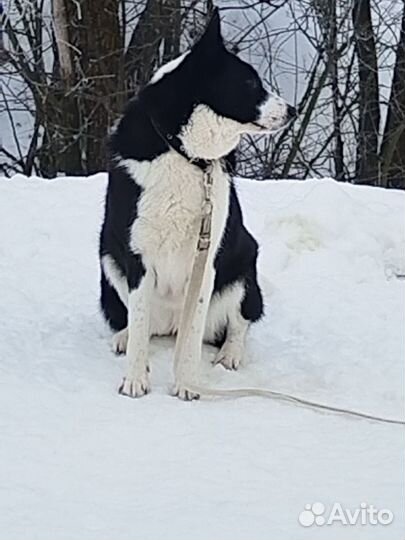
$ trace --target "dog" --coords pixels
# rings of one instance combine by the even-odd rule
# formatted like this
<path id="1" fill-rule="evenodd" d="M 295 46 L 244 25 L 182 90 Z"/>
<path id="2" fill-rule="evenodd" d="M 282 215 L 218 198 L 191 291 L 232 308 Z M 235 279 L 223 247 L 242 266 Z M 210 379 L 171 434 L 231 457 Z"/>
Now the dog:
<path id="1" fill-rule="evenodd" d="M 232 154 L 243 134 L 262 134 L 276 131 L 288 123 L 295 114 L 295 109 L 282 99 L 266 90 L 256 70 L 227 50 L 222 36 L 219 12 L 216 8 L 203 34 L 191 50 L 160 68 L 150 81 L 129 104 L 110 137 L 109 178 L 105 206 L 105 215 L 100 236 L 101 307 L 107 321 L 116 332 L 113 338 L 114 352 L 126 354 L 129 368 L 118 391 L 124 396 L 139 397 L 150 392 L 148 347 L 151 336 L 177 334 L 198 241 L 204 195 L 203 176 L 208 164 L 211 170 L 213 207 L 211 237 L 206 269 L 198 303 L 193 315 L 182 356 L 175 359 L 175 377 L 174 394 L 185 401 L 200 397 L 193 387 L 197 382 L 203 341 L 213 344 L 220 348 L 215 361 L 228 369 L 237 369 L 243 357 L 246 334 L 251 323 L 258 321 L 263 313 L 263 299 L 257 276 L 258 243 L 245 227 L 236 190 L 230 174 Z"/>

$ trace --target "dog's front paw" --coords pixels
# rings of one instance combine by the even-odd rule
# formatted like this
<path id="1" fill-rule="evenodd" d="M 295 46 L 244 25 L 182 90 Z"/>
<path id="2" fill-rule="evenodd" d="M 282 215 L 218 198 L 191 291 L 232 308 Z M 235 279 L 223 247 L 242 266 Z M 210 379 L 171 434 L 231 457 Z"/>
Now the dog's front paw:
<path id="1" fill-rule="evenodd" d="M 133 398 L 138 398 L 143 396 L 147 394 L 152 390 L 150 385 L 148 373 L 146 373 L 141 376 L 134 378 L 124 378 L 120 387 L 119 388 L 119 394 Z"/>
<path id="2" fill-rule="evenodd" d="M 189 390 L 186 385 L 185 385 L 181 383 L 176 383 L 173 388 L 172 393 L 175 397 L 177 397 L 182 400 L 187 401 L 197 400 L 200 399 L 200 394 L 194 391 Z"/>
<path id="3" fill-rule="evenodd" d="M 243 349 L 235 343 L 229 342 L 225 342 L 220 350 L 217 354 L 213 363 L 216 364 L 221 364 L 225 368 L 229 370 L 237 370 L 242 362 Z"/>
<path id="4" fill-rule="evenodd" d="M 112 339 L 112 347 L 115 354 L 125 354 L 127 349 L 128 339 L 128 328 L 124 328 L 124 329 L 114 334 L 113 338 Z"/>

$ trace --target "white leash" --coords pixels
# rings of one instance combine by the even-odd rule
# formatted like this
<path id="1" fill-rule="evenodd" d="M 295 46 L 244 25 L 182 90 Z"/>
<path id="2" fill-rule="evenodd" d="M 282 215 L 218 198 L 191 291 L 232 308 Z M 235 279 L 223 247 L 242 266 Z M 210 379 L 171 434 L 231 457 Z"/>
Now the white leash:
<path id="1" fill-rule="evenodd" d="M 198 242 L 191 275 L 187 291 L 176 343 L 176 358 L 180 358 L 184 351 L 186 340 L 191 328 L 192 320 L 198 303 L 203 282 L 211 239 L 211 231 L 213 207 L 212 197 L 213 175 L 212 177 L 213 167 L 211 163 L 203 173 L 204 202 L 203 207 Z M 370 414 L 359 411 L 331 406 L 302 398 L 289 394 L 268 389 L 252 388 L 224 389 L 215 389 L 203 387 L 196 385 L 186 385 L 190 390 L 202 396 L 230 398 L 255 397 L 267 398 L 290 404 L 311 408 L 316 411 L 334 413 L 381 423 L 405 426 L 405 420 L 393 419 Z"/>
<path id="2" fill-rule="evenodd" d="M 359 411 L 331 406 L 313 401 L 304 399 L 293 395 L 268 389 L 252 388 L 224 389 L 213 389 L 192 385 L 188 385 L 191 391 L 200 394 L 201 396 L 231 398 L 255 397 L 268 398 L 282 402 L 309 408 L 319 412 L 328 412 L 375 421 L 380 423 L 393 424 L 405 426 L 405 420 L 382 417 Z"/>
<path id="3" fill-rule="evenodd" d="M 207 263 L 209 249 L 211 241 L 211 231 L 213 207 L 212 198 L 212 193 L 213 177 L 212 175 L 213 167 L 212 163 L 207 166 L 203 173 L 204 200 L 199 235 L 190 280 L 188 285 L 184 304 L 177 334 L 175 356 L 176 362 L 184 354 L 187 337 L 191 329 L 192 320 L 198 303 Z"/>

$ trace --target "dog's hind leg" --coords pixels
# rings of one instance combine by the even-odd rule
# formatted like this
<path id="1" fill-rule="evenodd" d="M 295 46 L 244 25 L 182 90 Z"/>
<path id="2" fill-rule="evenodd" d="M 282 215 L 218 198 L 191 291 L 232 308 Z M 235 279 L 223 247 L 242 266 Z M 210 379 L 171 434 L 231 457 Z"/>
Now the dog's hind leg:
<path id="1" fill-rule="evenodd" d="M 242 281 L 233 283 L 220 292 L 215 294 L 212 300 L 208 319 L 206 339 L 210 342 L 222 341 L 222 336 L 225 337 L 213 363 L 220 363 L 227 369 L 237 369 L 243 360 L 246 334 L 251 322 L 258 320 L 262 316 L 263 306 L 261 293 L 254 274 L 246 276 Z"/>
<path id="2" fill-rule="evenodd" d="M 221 363 L 226 369 L 237 369 L 243 358 L 246 334 L 249 326 L 249 321 L 242 314 L 242 306 L 243 300 L 246 294 L 246 289 L 243 282 L 235 282 L 213 296 L 211 303 L 207 321 L 206 334 L 206 341 L 220 345 L 220 349 L 214 361 L 215 364 Z"/>
<path id="3" fill-rule="evenodd" d="M 115 333 L 112 340 L 112 348 L 114 352 L 118 355 L 125 354 L 127 350 L 128 338 L 128 327 L 126 326 L 125 328 Z"/>
<path id="4" fill-rule="evenodd" d="M 226 369 L 233 370 L 237 370 L 243 359 L 244 354 L 246 334 L 250 323 L 242 315 L 240 309 L 240 305 L 237 305 L 233 311 L 229 313 L 228 322 L 226 329 L 226 337 L 222 346 L 216 356 L 214 362 L 216 364 L 221 363 Z"/>

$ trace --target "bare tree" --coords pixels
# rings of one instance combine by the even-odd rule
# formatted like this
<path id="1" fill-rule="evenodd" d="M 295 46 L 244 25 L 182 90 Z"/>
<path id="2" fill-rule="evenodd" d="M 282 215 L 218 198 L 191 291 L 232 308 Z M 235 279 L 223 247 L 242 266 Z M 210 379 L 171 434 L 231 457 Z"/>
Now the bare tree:
<path id="1" fill-rule="evenodd" d="M 376 182 L 379 176 L 379 161 L 378 157 L 379 143 L 380 117 L 378 66 L 376 43 L 373 29 L 370 0 L 354 0 L 353 7 L 353 23 L 358 63 L 359 89 L 359 127 L 357 151 L 357 171 L 356 176 L 359 183 L 367 183 Z"/>

